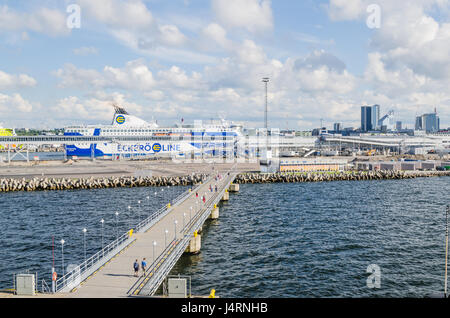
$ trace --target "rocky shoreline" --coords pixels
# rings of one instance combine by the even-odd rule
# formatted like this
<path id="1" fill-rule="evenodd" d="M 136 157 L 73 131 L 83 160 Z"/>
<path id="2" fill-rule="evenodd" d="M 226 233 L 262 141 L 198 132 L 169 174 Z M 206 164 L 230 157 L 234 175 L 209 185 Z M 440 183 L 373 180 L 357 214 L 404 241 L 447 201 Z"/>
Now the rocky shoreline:
<path id="1" fill-rule="evenodd" d="M 65 178 L 47 178 L 19 179 L 0 179 L 0 192 L 35 191 L 69 190 L 86 189 L 116 188 L 125 187 L 148 187 L 153 186 L 157 187 L 168 186 L 186 186 L 198 184 L 208 177 L 206 174 L 196 174 L 198 175 L 179 177 L 123 177 L 79 178 L 75 179 Z"/>
<path id="2" fill-rule="evenodd" d="M 427 177 L 450 176 L 450 171 L 419 171 L 415 172 L 395 171 L 390 170 L 388 171 L 359 171 L 337 172 L 328 173 L 324 172 L 294 173 L 271 173 L 267 174 L 251 173 L 241 174 L 237 176 L 234 182 L 239 184 L 258 183 L 287 183 L 310 182 L 352 181 L 373 180 L 385 180 L 408 179 Z"/>
<path id="3" fill-rule="evenodd" d="M 0 192 L 35 191 L 45 191 L 66 190 L 132 187 L 190 186 L 198 184 L 208 178 L 207 174 L 195 174 L 197 175 L 178 177 L 133 177 L 125 176 L 121 177 L 79 178 L 75 179 L 65 178 L 43 178 L 22 179 L 6 178 L 0 179 Z M 257 173 L 242 173 L 237 176 L 234 182 L 238 184 L 261 183 L 287 183 L 310 182 L 351 181 L 372 180 L 382 180 L 409 179 L 423 177 L 427 177 L 450 176 L 450 171 L 429 171 L 425 172 L 421 171 L 414 172 L 394 171 L 352 171 L 348 172 L 332 172 L 288 173 L 271 173 L 267 174 Z"/>

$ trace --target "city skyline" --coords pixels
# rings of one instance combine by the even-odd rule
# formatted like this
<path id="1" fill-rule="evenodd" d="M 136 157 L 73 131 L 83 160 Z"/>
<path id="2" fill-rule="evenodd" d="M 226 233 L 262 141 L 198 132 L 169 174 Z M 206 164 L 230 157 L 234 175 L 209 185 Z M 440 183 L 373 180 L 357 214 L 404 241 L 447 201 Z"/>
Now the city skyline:
<path id="1" fill-rule="evenodd" d="M 163 125 L 170 125 L 182 119 L 187 123 L 200 119 L 205 121 L 222 116 L 229 120 L 246 122 L 253 127 L 264 127 L 265 90 L 261 79 L 268 76 L 269 127 L 309 130 L 318 127 L 322 119 L 328 128 L 337 122 L 346 127 L 360 127 L 361 106 L 379 104 L 381 116 L 393 109 L 396 121 L 401 121 L 404 127 L 414 128 L 416 117 L 437 109 L 441 128 L 450 127 L 450 62 L 449 1 L 427 0 L 410 1 L 407 8 L 388 0 L 377 1 L 374 8 L 371 1 L 307 1 L 300 3 L 284 3 L 266 0 L 158 1 L 131 0 L 71 1 L 13 1 L 1 0 L 0 5 L 0 70 L 0 122 L 6 127 L 59 128 L 66 125 L 109 123 L 112 112 L 111 101 L 118 102 L 132 113 L 147 120 L 156 119 Z M 77 21 L 77 7 L 81 13 Z"/>

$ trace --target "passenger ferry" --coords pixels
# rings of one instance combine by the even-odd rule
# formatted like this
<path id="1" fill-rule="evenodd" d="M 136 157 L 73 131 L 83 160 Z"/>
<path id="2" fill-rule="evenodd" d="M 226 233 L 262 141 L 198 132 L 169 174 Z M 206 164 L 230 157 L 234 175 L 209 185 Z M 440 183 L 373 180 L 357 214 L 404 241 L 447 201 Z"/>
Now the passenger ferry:
<path id="1" fill-rule="evenodd" d="M 180 124 L 170 127 L 159 127 L 156 122 L 147 122 L 135 116 L 129 114 L 124 108 L 113 104 L 115 111 L 111 125 L 85 126 L 75 126 L 65 127 L 64 136 L 82 136 L 105 137 L 110 140 L 97 143 L 89 142 L 66 145 L 66 156 L 71 157 L 139 157 L 143 156 L 158 157 L 172 157 L 223 156 L 231 156 L 235 155 L 237 138 L 242 135 L 242 126 L 230 124 L 224 120 L 217 124 L 184 125 Z"/>

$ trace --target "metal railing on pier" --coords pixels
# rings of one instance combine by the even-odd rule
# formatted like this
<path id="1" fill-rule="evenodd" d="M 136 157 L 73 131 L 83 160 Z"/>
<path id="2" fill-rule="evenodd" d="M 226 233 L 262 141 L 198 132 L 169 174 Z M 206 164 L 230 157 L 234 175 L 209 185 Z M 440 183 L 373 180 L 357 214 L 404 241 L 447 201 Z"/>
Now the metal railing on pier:
<path id="1" fill-rule="evenodd" d="M 55 282 L 55 288 L 54 292 L 69 292 L 81 284 L 81 282 L 85 280 L 113 257 L 128 246 L 135 240 L 129 231 L 128 231 L 107 245 L 97 253 L 87 259 L 82 263 L 66 273 Z M 135 232 L 141 233 L 145 232 L 167 214 L 175 207 L 180 204 L 189 197 L 192 191 L 196 191 L 204 181 L 198 185 L 193 189 L 189 189 L 176 199 L 169 205 L 165 206 L 153 213 L 144 220 L 137 224 L 133 230 Z"/>
<path id="2" fill-rule="evenodd" d="M 194 217 L 183 229 L 184 234 L 182 238 L 173 241 L 165 251 L 152 263 L 149 270 L 144 278 L 138 281 L 129 292 L 130 295 L 137 296 L 152 296 L 175 265 L 178 260 L 185 251 L 190 242 L 194 237 L 194 233 L 200 229 L 215 207 L 224 195 L 229 185 L 235 178 L 237 174 L 233 167 L 226 179 L 217 193 L 208 200 L 205 205 L 205 208 L 198 211 Z"/>

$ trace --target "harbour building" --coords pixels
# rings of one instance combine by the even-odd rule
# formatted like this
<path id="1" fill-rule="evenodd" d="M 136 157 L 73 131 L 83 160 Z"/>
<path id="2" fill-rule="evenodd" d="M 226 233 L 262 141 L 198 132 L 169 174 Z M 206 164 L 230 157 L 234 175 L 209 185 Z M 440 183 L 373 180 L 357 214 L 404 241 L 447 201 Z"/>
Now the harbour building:
<path id="1" fill-rule="evenodd" d="M 361 109 L 361 130 L 362 132 L 366 132 L 374 130 L 378 130 L 382 127 L 379 127 L 380 111 L 380 106 L 378 105 L 374 105 L 372 106 L 362 106 Z"/>
<path id="2" fill-rule="evenodd" d="M 303 172 L 326 171 L 343 171 L 347 169 L 348 165 L 348 159 L 341 159 L 329 158 L 331 159 L 315 158 L 310 159 L 302 158 L 284 158 L 279 161 L 279 172 Z"/>
<path id="3" fill-rule="evenodd" d="M 429 113 L 421 115 L 416 117 L 415 128 L 415 130 L 421 130 L 430 133 L 438 132 L 440 128 L 440 122 L 439 117 L 436 112 L 432 113 Z"/>

